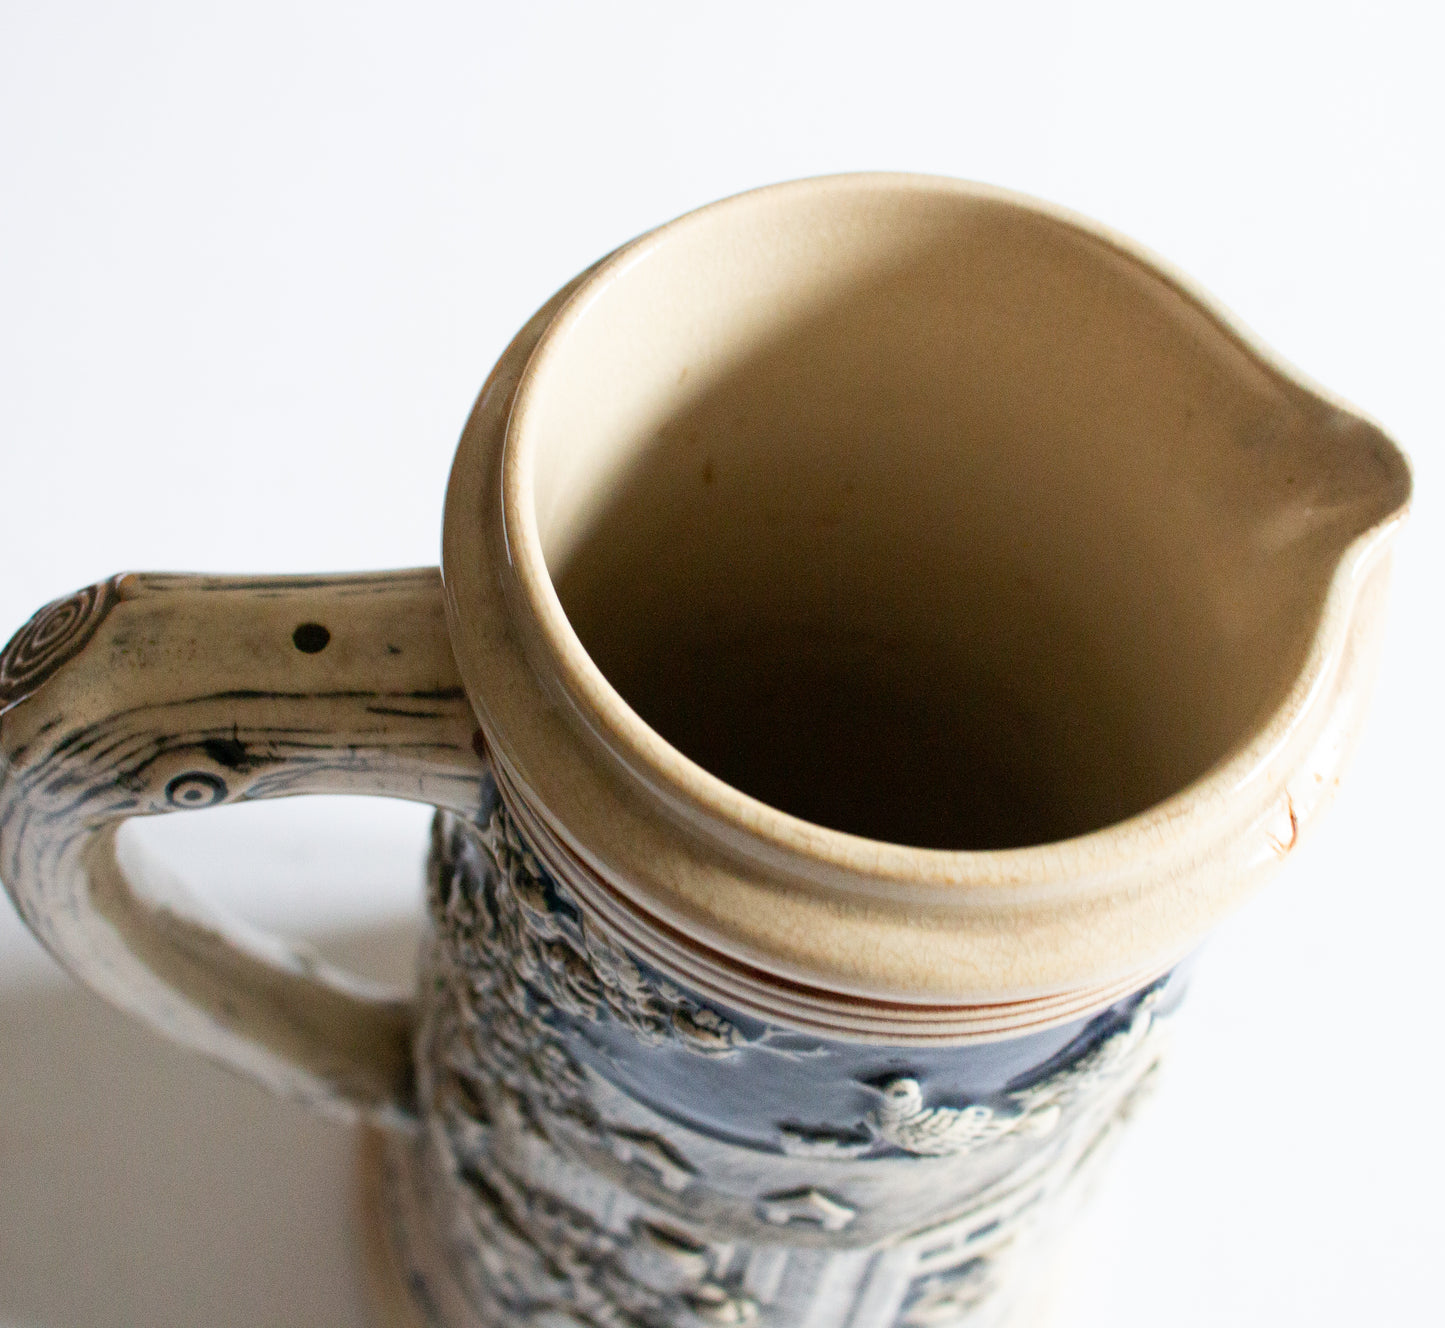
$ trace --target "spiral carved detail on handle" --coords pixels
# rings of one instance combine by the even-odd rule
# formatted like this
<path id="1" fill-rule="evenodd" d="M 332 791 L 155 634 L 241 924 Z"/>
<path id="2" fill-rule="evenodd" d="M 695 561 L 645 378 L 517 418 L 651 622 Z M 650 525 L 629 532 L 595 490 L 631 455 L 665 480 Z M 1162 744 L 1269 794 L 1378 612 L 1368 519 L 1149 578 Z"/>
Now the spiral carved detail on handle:
<path id="1" fill-rule="evenodd" d="M 119 598 L 119 577 L 115 577 L 52 602 L 41 609 L 21 628 L 0 653 L 0 713 L 32 694 L 58 669 L 83 649 Z"/>

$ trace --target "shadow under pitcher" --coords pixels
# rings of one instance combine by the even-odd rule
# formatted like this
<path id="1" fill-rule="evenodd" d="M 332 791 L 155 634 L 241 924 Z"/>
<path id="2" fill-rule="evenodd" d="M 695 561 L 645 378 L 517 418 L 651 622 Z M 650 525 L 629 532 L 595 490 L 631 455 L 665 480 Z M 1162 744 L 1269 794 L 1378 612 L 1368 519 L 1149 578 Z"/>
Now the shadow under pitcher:
<path id="1" fill-rule="evenodd" d="M 1106 1143 L 1151 1081 L 1190 951 L 1283 860 L 1330 796 L 1360 722 L 1376 655 L 1390 546 L 1409 502 L 1408 464 L 1377 427 L 1297 377 L 1188 283 L 1126 240 L 1058 209 L 979 185 L 915 176 L 861 174 L 773 186 L 707 207 L 625 245 L 555 295 L 518 334 L 488 379 L 462 437 L 445 502 L 442 569 L 307 578 L 122 575 L 44 608 L 0 654 L 0 872 L 26 922 L 77 977 L 167 1035 L 331 1114 L 368 1121 L 382 1288 L 398 1324 L 552 1328 L 975 1328 L 1042 1323 L 1054 1245 Z M 437 806 L 417 997 L 390 1001 L 277 943 L 256 942 L 143 871 L 126 819 L 254 798 L 336 792 L 396 796 Z"/>

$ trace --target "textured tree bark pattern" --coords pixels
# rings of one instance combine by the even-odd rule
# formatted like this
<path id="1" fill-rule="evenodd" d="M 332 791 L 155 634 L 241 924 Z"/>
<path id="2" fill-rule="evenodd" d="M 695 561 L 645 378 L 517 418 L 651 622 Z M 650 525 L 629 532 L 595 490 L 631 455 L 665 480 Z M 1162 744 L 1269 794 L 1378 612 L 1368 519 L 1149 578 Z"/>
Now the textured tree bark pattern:
<path id="1" fill-rule="evenodd" d="M 263 578 L 133 575 L 114 578 L 42 609 L 0 653 L 0 875 L 26 920 L 63 965 L 110 1000 L 177 1039 L 288 1093 L 342 1115 L 408 1116 L 411 1102 L 410 1006 L 366 997 L 344 977 L 284 948 L 243 943 L 196 901 L 148 876 L 117 829 L 129 817 L 304 793 L 383 794 L 462 809 L 474 808 L 484 766 L 474 747 L 475 725 L 447 643 L 439 574 L 426 570 L 356 576 Z"/>

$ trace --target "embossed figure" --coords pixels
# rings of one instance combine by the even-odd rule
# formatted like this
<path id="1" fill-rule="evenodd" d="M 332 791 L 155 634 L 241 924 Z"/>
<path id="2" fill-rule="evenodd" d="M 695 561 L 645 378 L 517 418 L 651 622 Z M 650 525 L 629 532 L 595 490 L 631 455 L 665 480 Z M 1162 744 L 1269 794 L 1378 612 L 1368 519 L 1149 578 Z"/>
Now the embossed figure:
<path id="1" fill-rule="evenodd" d="M 986 1144 L 1009 1132 L 1013 1125 L 1009 1118 L 999 1116 L 988 1105 L 976 1104 L 963 1108 L 925 1107 L 922 1087 L 915 1079 L 904 1077 L 889 1082 L 883 1091 L 884 1103 L 870 1119 L 880 1136 L 887 1142 L 907 1152 L 919 1155 L 945 1156 L 968 1151 Z"/>
<path id="2" fill-rule="evenodd" d="M 436 1328 L 1024 1328 L 1051 1242 L 1107 1144 L 1150 1086 L 1182 978 L 1167 971 L 1269 876 L 1326 806 L 1365 711 L 1393 540 L 1410 502 L 1409 464 L 1377 426 L 1297 378 L 1186 282 L 1107 230 L 997 189 L 915 176 L 861 175 L 783 184 L 713 205 L 627 244 L 559 290 L 518 333 L 488 378 L 459 445 L 446 500 L 443 567 L 317 577 L 123 575 L 44 606 L 0 652 L 0 877 L 35 934 L 81 981 L 158 1030 L 281 1093 L 385 1136 L 368 1155 L 393 1314 Z M 130 818 L 299 794 L 388 796 L 438 808 L 416 998 L 377 993 L 278 942 L 257 946 L 180 889 L 148 890 L 119 832 Z"/>
<path id="3" fill-rule="evenodd" d="M 441 816 L 434 835 L 430 896 L 434 933 L 427 968 L 439 999 L 422 1029 L 420 1092 L 434 1126 L 419 1145 L 410 1194 L 398 1199 L 418 1227 L 465 1233 L 482 1257 L 468 1264 L 455 1300 L 482 1308 L 481 1324 L 589 1328 L 677 1328 L 729 1324 L 934 1328 L 1001 1323 L 1009 1308 L 1002 1269 L 1040 1244 L 1039 1201 L 1065 1194 L 1157 1057 L 1159 985 L 1080 1039 L 1078 1049 L 1025 1087 L 961 1106 L 928 1105 L 920 1077 L 898 1074 L 871 1088 L 854 1078 L 856 1051 L 818 1045 L 800 1055 L 652 973 L 607 936 L 542 864 L 492 784 L 477 824 Z M 861 1117 L 778 1130 L 782 1149 L 721 1138 L 705 1119 L 656 1110 L 633 1071 L 662 1048 L 715 1063 L 738 1090 L 764 1098 L 789 1063 L 835 1076 L 822 1101 L 861 1092 L 880 1100 Z M 444 1300 L 456 1271 L 418 1261 L 409 1274 Z M 428 1173 L 451 1180 L 416 1190 L 414 1177 Z"/>
<path id="4" fill-rule="evenodd" d="M 1013 1134 L 1042 1138 L 1060 1123 L 1064 1106 L 1108 1081 L 1115 1074 L 1128 1072 L 1135 1052 L 1153 1030 L 1159 992 L 1157 986 L 1141 997 L 1128 1022 L 1064 1068 L 1028 1088 L 1008 1093 L 1001 1108 L 978 1102 L 963 1107 L 925 1106 L 922 1085 L 908 1076 L 892 1080 L 883 1087 L 883 1104 L 867 1120 L 881 1139 L 903 1151 L 922 1156 L 947 1156 L 971 1151 Z"/>

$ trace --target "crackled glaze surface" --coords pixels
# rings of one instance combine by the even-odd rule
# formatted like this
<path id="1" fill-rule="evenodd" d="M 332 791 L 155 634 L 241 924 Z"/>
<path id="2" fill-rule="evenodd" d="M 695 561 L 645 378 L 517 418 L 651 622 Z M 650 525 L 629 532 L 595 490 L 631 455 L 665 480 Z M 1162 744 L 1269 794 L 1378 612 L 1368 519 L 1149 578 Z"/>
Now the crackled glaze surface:
<path id="1" fill-rule="evenodd" d="M 1051 1233 L 1111 1131 L 1131 1111 L 1153 1076 L 1179 983 L 1165 980 L 1072 1027 L 1010 1043 L 926 1052 L 829 1041 L 786 1031 L 707 1004 L 627 955 L 547 872 L 489 781 L 477 823 L 441 814 L 434 833 L 418 1059 L 425 1136 L 393 1150 L 394 1240 L 418 1300 L 436 1322 L 627 1328 L 744 1324 L 821 1328 L 1005 1324 L 1044 1267 Z"/>

